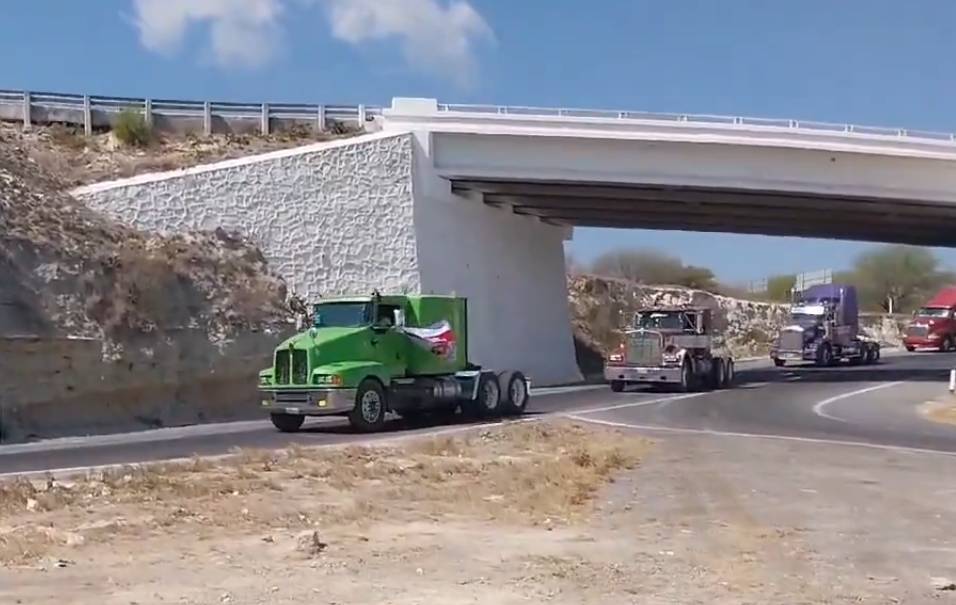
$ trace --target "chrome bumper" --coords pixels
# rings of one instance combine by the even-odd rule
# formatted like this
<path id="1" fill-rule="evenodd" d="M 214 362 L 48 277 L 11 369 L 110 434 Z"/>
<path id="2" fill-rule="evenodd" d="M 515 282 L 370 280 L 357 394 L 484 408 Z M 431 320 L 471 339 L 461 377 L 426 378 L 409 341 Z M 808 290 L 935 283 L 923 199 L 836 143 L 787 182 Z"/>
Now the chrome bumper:
<path id="1" fill-rule="evenodd" d="M 649 383 L 680 383 L 681 379 L 681 369 L 679 366 L 673 367 L 650 367 L 628 366 L 605 366 L 604 373 L 604 377 L 606 381 L 642 382 Z"/>
<path id="2" fill-rule="evenodd" d="M 322 389 L 301 389 L 290 388 L 286 389 L 259 389 L 263 396 L 260 408 L 270 413 L 279 413 L 313 416 L 342 414 L 351 412 L 355 405 L 356 394 L 357 390 L 348 388 Z"/>

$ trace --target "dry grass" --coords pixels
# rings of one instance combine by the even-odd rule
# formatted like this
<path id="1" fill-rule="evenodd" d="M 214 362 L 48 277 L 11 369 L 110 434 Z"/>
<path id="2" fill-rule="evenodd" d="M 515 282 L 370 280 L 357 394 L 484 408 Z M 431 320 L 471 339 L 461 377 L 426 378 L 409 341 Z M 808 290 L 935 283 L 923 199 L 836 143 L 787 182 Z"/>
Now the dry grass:
<path id="1" fill-rule="evenodd" d="M 363 527 L 380 521 L 415 520 L 462 517 L 546 526 L 576 522 L 587 515 L 593 495 L 611 480 L 615 472 L 636 466 L 649 445 L 645 440 L 614 431 L 564 423 L 552 424 L 540 422 L 516 424 L 465 437 L 424 439 L 405 447 L 294 448 L 280 452 L 244 451 L 222 461 L 195 460 L 187 464 L 159 464 L 92 474 L 72 482 L 16 480 L 0 484 L 0 562 L 24 562 L 46 556 L 60 547 L 139 536 L 188 524 L 199 534 L 229 528 L 231 532 L 253 532 L 272 527 L 307 529 L 330 524 Z"/>
<path id="2" fill-rule="evenodd" d="M 98 133 L 88 137 L 74 127 L 58 124 L 47 126 L 35 126 L 28 132 L 23 132 L 19 125 L 4 123 L 0 125 L 0 137 L 17 141 L 40 167 L 58 176 L 65 186 L 72 187 L 105 180 L 128 177 L 143 173 L 172 170 L 212 162 L 356 135 L 362 132 L 355 126 L 330 122 L 327 132 L 317 133 L 308 128 L 300 127 L 263 136 L 255 134 L 217 134 L 207 137 L 192 135 L 179 136 L 152 134 L 147 138 L 145 132 L 137 134 L 138 145 L 126 145 L 113 133 Z"/>
<path id="3" fill-rule="evenodd" d="M 956 425 L 956 398 L 950 397 L 946 397 L 948 398 L 935 400 L 923 404 L 920 411 L 929 420 L 940 423 Z"/>

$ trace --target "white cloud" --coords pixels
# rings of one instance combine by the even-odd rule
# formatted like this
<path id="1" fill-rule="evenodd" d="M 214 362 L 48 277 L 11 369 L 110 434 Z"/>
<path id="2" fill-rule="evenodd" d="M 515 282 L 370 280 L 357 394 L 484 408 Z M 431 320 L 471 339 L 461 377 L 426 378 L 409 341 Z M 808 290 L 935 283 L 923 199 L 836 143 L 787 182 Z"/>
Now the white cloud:
<path id="1" fill-rule="evenodd" d="M 208 24 L 211 49 L 216 62 L 225 66 L 237 65 L 258 66 L 266 63 L 273 58 L 279 27 L 278 20 L 283 8 L 281 0 L 133 0 L 141 42 L 146 48 L 157 52 L 170 53 L 179 49 L 190 26 L 194 24 Z"/>
<path id="2" fill-rule="evenodd" d="M 448 78 L 461 85 L 469 84 L 476 74 L 475 45 L 495 40 L 493 31 L 481 15 L 465 0 L 298 0 L 301 4 L 322 6 L 326 12 L 334 38 L 356 46 L 375 41 L 393 41 L 399 45 L 404 59 L 409 66 L 422 72 Z M 222 65 L 260 66 L 271 60 L 282 33 L 279 21 L 288 0 L 132 0 L 142 44 L 151 51 L 169 53 L 179 50 L 190 27 L 199 23 L 208 26 L 211 50 L 216 61 Z"/>
<path id="3" fill-rule="evenodd" d="M 462 85 L 467 85 L 475 74 L 476 68 L 474 49 L 476 42 L 493 40 L 494 36 L 490 27 L 480 14 L 468 3 L 462 0 L 455 0 L 446 6 L 438 0 L 325 0 L 333 33 L 336 38 L 354 45 L 369 41 L 394 39 L 399 42 L 406 62 L 411 66 L 426 72 L 450 78 Z"/>

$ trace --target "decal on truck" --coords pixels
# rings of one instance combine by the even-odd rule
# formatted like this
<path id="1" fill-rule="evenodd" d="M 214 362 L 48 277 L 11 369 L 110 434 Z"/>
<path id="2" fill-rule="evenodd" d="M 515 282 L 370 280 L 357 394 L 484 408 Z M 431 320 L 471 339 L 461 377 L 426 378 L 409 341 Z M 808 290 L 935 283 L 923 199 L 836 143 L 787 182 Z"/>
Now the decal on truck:
<path id="1" fill-rule="evenodd" d="M 424 328 L 407 327 L 403 329 L 413 342 L 443 359 L 449 360 L 454 358 L 456 354 L 456 336 L 449 321 L 441 321 Z"/>

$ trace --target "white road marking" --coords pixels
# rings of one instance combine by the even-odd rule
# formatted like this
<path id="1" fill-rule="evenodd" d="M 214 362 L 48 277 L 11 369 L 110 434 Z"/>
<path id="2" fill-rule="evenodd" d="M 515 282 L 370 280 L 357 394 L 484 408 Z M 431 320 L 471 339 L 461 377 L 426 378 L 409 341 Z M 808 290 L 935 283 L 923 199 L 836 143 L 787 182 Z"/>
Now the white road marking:
<path id="1" fill-rule="evenodd" d="M 801 380 L 802 376 L 798 375 L 795 375 L 791 376 L 786 376 L 785 381 L 791 382 Z"/>
<path id="2" fill-rule="evenodd" d="M 591 418 L 576 414 L 565 414 L 568 418 L 579 421 L 609 426 L 639 430 L 727 437 L 791 441 L 795 442 L 850 446 L 905 453 L 926 454 L 934 454 L 952 457 L 956 457 L 956 452 L 949 451 L 878 444 L 856 441 L 803 437 L 774 434 L 745 433 L 739 432 L 657 426 L 626 423 Z"/>
<path id="3" fill-rule="evenodd" d="M 594 413 L 634 407 L 638 407 L 657 404 L 668 403 L 672 401 L 698 397 L 711 394 L 707 392 L 699 392 L 667 397 L 652 399 L 593 408 L 583 408 L 579 410 L 573 410 L 566 412 L 555 412 L 559 415 Z"/>
<path id="4" fill-rule="evenodd" d="M 753 383 L 745 383 L 738 386 L 735 388 L 750 389 L 755 389 L 764 387 L 769 385 L 769 382 L 755 382 Z"/>
<path id="5" fill-rule="evenodd" d="M 573 385 L 558 387 L 548 387 L 540 388 L 532 386 L 531 395 L 536 396 L 558 394 L 591 390 L 604 389 L 609 387 L 605 384 L 589 384 L 587 385 Z"/>
<path id="6" fill-rule="evenodd" d="M 861 389 L 838 395 L 828 398 L 816 403 L 813 407 L 813 413 L 821 417 L 831 420 L 846 423 L 847 420 L 832 415 L 826 412 L 825 408 L 829 405 L 838 401 L 871 392 L 900 385 L 906 381 L 894 381 L 896 382 L 884 383 Z"/>

